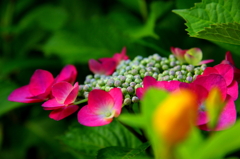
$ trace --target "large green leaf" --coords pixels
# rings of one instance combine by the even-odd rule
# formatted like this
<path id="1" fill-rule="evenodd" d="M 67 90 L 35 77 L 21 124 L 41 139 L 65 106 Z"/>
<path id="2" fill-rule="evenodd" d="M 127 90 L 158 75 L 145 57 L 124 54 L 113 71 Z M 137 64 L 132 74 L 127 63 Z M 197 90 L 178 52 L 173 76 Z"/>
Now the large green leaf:
<path id="1" fill-rule="evenodd" d="M 190 36 L 199 38 L 203 38 L 209 40 L 233 44 L 240 45 L 239 38 L 237 34 L 239 34 L 240 14 L 240 0 L 225 1 L 227 0 L 203 0 L 202 3 L 196 3 L 194 8 L 188 9 L 176 10 L 172 11 L 183 17 L 187 21 L 186 25 L 188 26 L 187 32 L 188 31 Z"/>
<path id="2" fill-rule="evenodd" d="M 228 153 L 232 152 L 235 150 L 239 149 L 240 145 L 239 130 L 240 132 L 240 120 L 238 120 L 236 124 L 231 128 L 220 132 L 216 132 L 207 140 L 205 142 L 202 146 L 202 148 L 197 151 L 198 152 L 194 154 L 193 158 L 198 159 L 207 159 L 220 158 L 227 154 Z"/>
<path id="3" fill-rule="evenodd" d="M 111 146 L 118 146 L 123 147 L 134 148 L 140 145 L 142 143 L 124 127 L 114 120 L 111 124 L 103 126 L 97 127 L 86 127 L 79 124 L 73 125 L 65 135 L 60 137 L 60 140 L 67 146 L 71 149 L 77 152 L 81 158 L 85 159 L 93 158 L 97 155 L 97 151 L 103 148 Z"/>
<path id="4" fill-rule="evenodd" d="M 98 151 L 97 159 L 149 159 L 147 158 L 145 150 L 151 145 L 148 142 L 136 148 L 131 148 L 115 146 L 116 147 L 109 147 L 102 149 Z"/>

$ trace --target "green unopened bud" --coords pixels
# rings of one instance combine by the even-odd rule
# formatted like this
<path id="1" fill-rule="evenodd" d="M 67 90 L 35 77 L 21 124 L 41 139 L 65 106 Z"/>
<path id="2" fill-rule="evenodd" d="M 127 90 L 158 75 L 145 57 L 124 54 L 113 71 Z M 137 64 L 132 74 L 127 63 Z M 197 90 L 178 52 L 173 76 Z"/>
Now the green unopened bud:
<path id="1" fill-rule="evenodd" d="M 123 82 L 122 87 L 126 88 L 130 85 L 128 83 L 124 83 Z"/>
<path id="2" fill-rule="evenodd" d="M 127 86 L 127 92 L 131 94 L 134 93 L 134 89 L 133 88 L 129 86 L 128 88 Z"/>
<path id="3" fill-rule="evenodd" d="M 132 97 L 132 102 L 136 103 L 139 102 L 139 98 L 135 96 Z"/>
<path id="4" fill-rule="evenodd" d="M 124 105 L 130 105 L 131 103 L 131 99 L 129 98 L 124 99 L 124 103 L 123 101 Z"/>
<path id="5" fill-rule="evenodd" d="M 121 86 L 121 82 L 118 80 L 117 79 L 114 83 L 114 86 L 117 87 Z"/>
<path id="6" fill-rule="evenodd" d="M 127 89 L 125 88 L 121 88 L 122 93 L 125 94 L 127 93 Z"/>

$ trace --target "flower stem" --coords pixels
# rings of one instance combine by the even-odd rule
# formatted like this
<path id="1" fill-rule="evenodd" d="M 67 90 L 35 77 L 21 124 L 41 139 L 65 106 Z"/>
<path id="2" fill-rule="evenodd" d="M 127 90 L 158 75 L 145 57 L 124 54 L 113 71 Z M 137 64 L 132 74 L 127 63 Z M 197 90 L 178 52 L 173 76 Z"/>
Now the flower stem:
<path id="1" fill-rule="evenodd" d="M 76 102 L 73 103 L 77 105 L 78 104 L 80 104 L 88 101 L 88 98 L 82 100 L 80 100 Z"/>

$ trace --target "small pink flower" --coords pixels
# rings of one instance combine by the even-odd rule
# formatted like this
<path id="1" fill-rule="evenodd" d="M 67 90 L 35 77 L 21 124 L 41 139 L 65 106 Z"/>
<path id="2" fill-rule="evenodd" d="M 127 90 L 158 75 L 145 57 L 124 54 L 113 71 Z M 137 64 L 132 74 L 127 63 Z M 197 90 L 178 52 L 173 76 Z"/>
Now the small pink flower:
<path id="1" fill-rule="evenodd" d="M 51 92 L 51 87 L 54 80 L 54 79 L 51 73 L 47 71 L 39 69 L 35 71 L 30 80 L 29 84 L 16 89 L 9 95 L 8 100 L 10 101 L 26 103 L 32 103 L 41 102 L 49 98 L 49 96 Z"/>
<path id="2" fill-rule="evenodd" d="M 111 75 L 115 70 L 118 64 L 123 60 L 127 60 L 128 58 L 128 56 L 126 54 L 126 48 L 124 47 L 121 52 L 122 53 L 115 53 L 113 57 L 109 58 L 101 58 L 97 60 L 91 59 L 90 59 L 88 64 L 90 69 L 94 74 Z"/>
<path id="3" fill-rule="evenodd" d="M 202 52 L 200 48 L 192 48 L 187 50 L 183 50 L 179 48 L 170 47 L 171 51 L 175 56 L 181 63 L 185 63 L 186 62 L 195 66 L 198 65 L 209 63 L 215 61 L 211 59 L 201 61 L 202 59 Z"/>
<path id="4" fill-rule="evenodd" d="M 93 90 L 89 93 L 88 100 L 88 105 L 82 107 L 78 113 L 78 122 L 83 125 L 88 126 L 102 126 L 110 123 L 113 119 L 113 117 L 117 117 L 121 114 L 123 96 L 120 88 L 113 88 L 108 92 L 101 90 Z"/>
<path id="5" fill-rule="evenodd" d="M 43 108 L 46 110 L 54 110 L 50 113 L 49 117 L 55 120 L 60 120 L 70 115 L 78 110 L 78 106 L 74 104 L 78 94 L 79 88 L 78 82 L 75 83 L 73 87 L 70 83 L 63 81 L 61 82 L 59 82 L 53 85 L 52 90 L 52 95 L 55 97 L 51 99 L 42 104 Z"/>
<path id="6" fill-rule="evenodd" d="M 179 48 L 175 47 L 171 47 L 170 49 L 171 51 L 175 56 L 181 63 L 185 62 L 185 60 L 184 56 L 187 50 L 183 50 Z"/>
<path id="7" fill-rule="evenodd" d="M 238 82 L 240 82 L 240 69 L 236 68 L 235 65 L 234 60 L 233 62 L 232 56 L 229 50 L 227 53 L 226 51 L 225 59 L 220 63 L 223 64 L 228 64 L 232 66 L 234 70 L 234 79 Z"/>
<path id="8" fill-rule="evenodd" d="M 51 98 L 51 93 L 52 85 L 55 83 L 62 81 L 66 81 L 72 83 L 76 80 L 77 73 L 76 68 L 72 65 L 66 65 L 62 70 L 58 76 L 54 79 L 53 75 L 49 72 L 48 71 L 39 69 L 35 71 L 30 80 L 29 84 L 22 87 L 18 88 L 11 93 L 8 98 L 9 101 L 19 102 L 26 103 L 32 103 L 41 102 Z"/>

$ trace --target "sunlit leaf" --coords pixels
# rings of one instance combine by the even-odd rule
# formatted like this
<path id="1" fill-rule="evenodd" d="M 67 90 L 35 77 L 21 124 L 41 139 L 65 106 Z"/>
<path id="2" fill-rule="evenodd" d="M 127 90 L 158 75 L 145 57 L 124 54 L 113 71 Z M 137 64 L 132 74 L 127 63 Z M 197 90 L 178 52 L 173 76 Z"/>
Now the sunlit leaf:
<path id="1" fill-rule="evenodd" d="M 240 12 L 240 1 L 238 0 L 227 1 L 223 0 L 203 0 L 202 3 L 196 3 L 194 8 L 188 9 L 176 10 L 172 11 L 183 17 L 187 21 L 186 25 L 188 26 L 187 32 L 188 31 L 190 36 L 199 38 L 203 38 L 209 40 L 233 44 L 240 45 L 240 37 L 236 36 L 239 34 Z"/>

